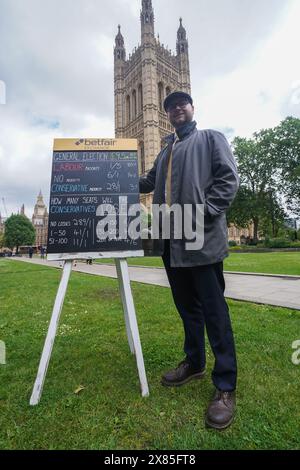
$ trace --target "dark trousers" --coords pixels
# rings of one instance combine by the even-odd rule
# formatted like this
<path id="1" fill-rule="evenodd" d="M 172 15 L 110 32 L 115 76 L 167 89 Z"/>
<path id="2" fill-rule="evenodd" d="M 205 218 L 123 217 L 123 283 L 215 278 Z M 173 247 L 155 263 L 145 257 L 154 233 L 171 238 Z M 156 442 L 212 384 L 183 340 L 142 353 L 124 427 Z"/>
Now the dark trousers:
<path id="1" fill-rule="evenodd" d="M 184 350 L 187 359 L 195 369 L 203 369 L 206 363 L 205 348 L 205 328 L 215 359 L 214 368 L 212 374 L 212 380 L 216 388 L 222 391 L 232 391 L 236 389 L 237 366 L 234 341 L 228 307 L 224 297 L 225 283 L 223 273 L 223 263 L 201 266 L 177 268 L 170 267 L 170 244 L 165 241 L 165 249 L 163 260 L 172 292 L 175 304 L 183 322 L 185 334 Z"/>

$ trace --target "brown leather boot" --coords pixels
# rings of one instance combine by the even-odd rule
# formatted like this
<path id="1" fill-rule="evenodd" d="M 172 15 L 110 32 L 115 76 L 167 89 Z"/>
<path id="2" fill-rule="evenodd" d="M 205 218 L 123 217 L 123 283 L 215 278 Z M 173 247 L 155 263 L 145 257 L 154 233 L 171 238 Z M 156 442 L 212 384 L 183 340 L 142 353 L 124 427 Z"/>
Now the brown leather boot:
<path id="1" fill-rule="evenodd" d="M 205 374 L 205 369 L 201 370 L 194 369 L 188 361 L 185 360 L 178 364 L 176 368 L 169 371 L 163 375 L 161 380 L 161 384 L 165 386 L 179 386 L 184 384 L 188 382 L 193 379 L 201 379 Z"/>
<path id="2" fill-rule="evenodd" d="M 235 392 L 225 392 L 218 390 L 216 390 L 215 394 L 208 407 L 205 420 L 207 426 L 212 428 L 219 429 L 224 429 L 228 427 L 232 422 L 234 417 L 235 407 Z"/>

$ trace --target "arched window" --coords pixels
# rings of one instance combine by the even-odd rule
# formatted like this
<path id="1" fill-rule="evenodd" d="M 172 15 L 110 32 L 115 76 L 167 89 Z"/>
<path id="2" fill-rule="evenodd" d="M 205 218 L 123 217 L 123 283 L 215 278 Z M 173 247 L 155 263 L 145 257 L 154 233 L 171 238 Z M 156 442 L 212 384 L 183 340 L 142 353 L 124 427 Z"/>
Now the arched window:
<path id="1" fill-rule="evenodd" d="M 158 98 L 159 110 L 162 111 L 163 111 L 164 92 L 163 82 L 159 82 L 158 85 Z"/>
<path id="2" fill-rule="evenodd" d="M 139 114 L 143 112 L 143 89 L 141 83 L 138 87 L 138 108 Z"/>
<path id="3" fill-rule="evenodd" d="M 134 90 L 132 94 L 132 116 L 134 120 L 137 116 L 137 101 L 136 90 Z"/>
<path id="4" fill-rule="evenodd" d="M 167 87 L 166 88 L 166 96 L 168 96 L 171 92 L 171 90 L 169 86 Z"/>
<path id="5" fill-rule="evenodd" d="M 129 124 L 131 120 L 131 116 L 130 97 L 131 96 L 127 95 L 126 100 L 126 116 L 127 124 Z"/>

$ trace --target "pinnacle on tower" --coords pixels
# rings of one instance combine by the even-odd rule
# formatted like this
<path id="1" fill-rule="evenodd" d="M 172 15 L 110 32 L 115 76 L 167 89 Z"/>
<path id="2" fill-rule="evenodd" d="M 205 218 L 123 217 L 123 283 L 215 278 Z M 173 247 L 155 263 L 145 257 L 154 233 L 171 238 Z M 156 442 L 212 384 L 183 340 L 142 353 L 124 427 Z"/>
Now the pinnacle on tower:
<path id="1" fill-rule="evenodd" d="M 180 25 L 178 30 L 177 33 L 177 54 L 187 53 L 188 51 L 188 42 L 187 38 L 186 31 L 182 24 L 182 18 L 180 18 L 179 21 L 180 21 Z"/>
<path id="2" fill-rule="evenodd" d="M 124 44 L 124 39 L 121 33 L 121 27 L 122 26 L 118 25 L 118 34 L 116 35 L 115 42 L 114 54 L 115 60 L 126 60 L 126 52 Z"/>
<path id="3" fill-rule="evenodd" d="M 143 43 L 143 38 L 146 39 L 143 35 L 149 35 L 153 37 L 154 37 L 154 13 L 151 0 L 142 0 L 141 20 L 142 36 L 142 41 Z"/>
<path id="4" fill-rule="evenodd" d="M 44 206 L 44 204 L 42 192 L 40 189 L 37 199 L 36 207 L 37 206 L 41 207 Z"/>

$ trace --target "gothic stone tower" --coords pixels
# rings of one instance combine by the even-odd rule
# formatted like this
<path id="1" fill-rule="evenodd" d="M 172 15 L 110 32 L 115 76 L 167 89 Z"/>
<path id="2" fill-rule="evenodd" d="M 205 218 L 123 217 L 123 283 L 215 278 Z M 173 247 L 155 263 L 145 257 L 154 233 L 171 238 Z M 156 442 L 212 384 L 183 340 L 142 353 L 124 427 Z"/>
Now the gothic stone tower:
<path id="1" fill-rule="evenodd" d="M 47 246 L 48 223 L 48 217 L 49 219 L 47 208 L 43 200 L 43 196 L 40 190 L 37 201 L 34 207 L 34 213 L 32 217 L 32 223 L 34 226 L 36 232 L 36 236 L 35 243 L 36 247 L 43 246 Z"/>
<path id="2" fill-rule="evenodd" d="M 142 0 L 141 21 L 141 43 L 127 59 L 124 41 L 119 24 L 118 33 L 115 39 L 114 58 L 115 127 L 116 138 L 138 138 L 139 158 L 139 167 L 141 175 L 151 168 L 156 157 L 164 144 L 164 137 L 174 131 L 169 123 L 163 108 L 163 102 L 166 96 L 171 92 L 179 90 L 191 93 L 188 45 L 186 33 L 180 17 L 180 24 L 177 34 L 177 50 L 175 55 L 155 38 L 154 27 L 154 14 L 151 0 Z M 142 196 L 140 201 L 149 207 L 151 203 L 151 197 Z"/>

